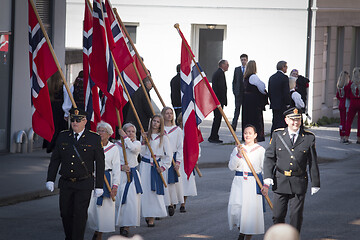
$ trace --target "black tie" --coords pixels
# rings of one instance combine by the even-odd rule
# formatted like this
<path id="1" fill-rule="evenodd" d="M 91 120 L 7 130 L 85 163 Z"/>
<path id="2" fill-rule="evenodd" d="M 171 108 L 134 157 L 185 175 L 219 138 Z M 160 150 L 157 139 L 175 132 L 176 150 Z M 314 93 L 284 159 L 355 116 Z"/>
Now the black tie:
<path id="1" fill-rule="evenodd" d="M 75 132 L 74 137 L 77 142 L 79 134 L 77 133 L 76 134 Z"/>
<path id="2" fill-rule="evenodd" d="M 296 134 L 290 134 L 292 135 L 291 140 L 292 145 L 294 145 L 295 138 Z"/>

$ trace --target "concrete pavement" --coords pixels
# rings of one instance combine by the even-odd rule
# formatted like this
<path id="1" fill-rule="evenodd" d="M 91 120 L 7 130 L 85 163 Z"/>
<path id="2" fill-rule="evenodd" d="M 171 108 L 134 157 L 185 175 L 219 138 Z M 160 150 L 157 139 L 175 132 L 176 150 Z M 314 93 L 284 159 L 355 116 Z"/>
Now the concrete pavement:
<path id="1" fill-rule="evenodd" d="M 45 150 L 37 149 L 33 153 L 23 154 L 0 154 L 0 167 L 1 171 L 0 178 L 0 206 L 12 204 L 24 201 L 30 200 L 57 193 L 51 193 L 45 189 L 47 170 L 51 154 L 47 154 Z M 360 153 L 360 145 L 356 143 L 356 130 L 353 129 L 350 137 L 351 145 L 345 145 L 339 142 L 339 134 L 337 125 L 322 127 L 314 127 L 310 129 L 316 136 L 316 143 L 318 156 L 320 162 L 346 159 Z M 204 141 L 201 145 L 201 157 L 199 160 L 199 167 L 202 168 L 226 166 L 229 159 L 229 156 L 234 147 L 234 140 L 224 121 L 223 121 L 219 132 L 220 138 L 225 143 L 221 144 L 208 143 L 207 139 L 210 133 L 212 120 L 205 120 L 200 126 L 203 135 Z M 266 141 L 259 144 L 266 148 L 270 142 L 269 134 L 272 123 L 266 122 L 265 127 Z M 241 132 L 239 126 L 237 132 L 239 139 Z"/>

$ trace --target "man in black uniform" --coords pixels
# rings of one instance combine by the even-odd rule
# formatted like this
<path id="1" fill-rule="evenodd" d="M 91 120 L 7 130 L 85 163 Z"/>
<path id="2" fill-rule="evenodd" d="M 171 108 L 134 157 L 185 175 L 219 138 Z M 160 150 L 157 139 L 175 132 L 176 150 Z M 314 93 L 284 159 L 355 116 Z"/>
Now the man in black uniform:
<path id="1" fill-rule="evenodd" d="M 215 72 L 212 77 L 212 87 L 220 103 L 222 108 L 227 105 L 227 88 L 225 74 L 229 67 L 229 64 L 227 60 L 220 60 L 218 64 L 219 67 Z M 219 139 L 219 137 L 218 132 L 221 125 L 221 122 L 222 116 L 218 108 L 217 108 L 213 111 L 214 115 L 213 122 L 210 137 L 209 135 L 208 141 L 212 143 L 222 143 L 223 141 Z"/>
<path id="2" fill-rule="evenodd" d="M 66 240 L 83 240 L 87 218 L 87 211 L 90 201 L 91 193 L 95 186 L 94 194 L 97 198 L 103 194 L 104 172 L 105 163 L 104 160 L 104 153 L 101 144 L 101 140 L 98 134 L 85 129 L 87 113 L 83 109 L 73 108 L 70 111 L 70 117 L 72 130 L 64 130 L 59 134 L 55 148 L 52 154 L 48 170 L 47 181 L 46 186 L 48 190 L 53 191 L 56 176 L 61 163 L 61 168 L 59 172 L 61 176 L 59 180 L 60 195 L 59 200 L 60 212 L 66 237 Z M 96 165 L 95 185 L 94 182 L 94 161 Z"/>
<path id="3" fill-rule="evenodd" d="M 170 82 L 171 92 L 171 99 L 172 105 L 176 114 L 175 124 L 177 122 L 178 117 L 182 111 L 181 94 L 181 84 L 180 69 L 180 65 L 179 63 L 176 67 L 177 73 L 171 80 Z"/>
<path id="4" fill-rule="evenodd" d="M 290 217 L 290 224 L 296 228 L 300 232 L 303 219 L 303 212 L 305 196 L 308 184 L 308 178 L 307 167 L 308 165 L 312 186 L 311 191 L 311 195 L 315 194 L 320 188 L 320 179 L 319 170 L 317 162 L 317 155 L 315 147 L 315 136 L 310 132 L 306 131 L 300 126 L 301 122 L 301 111 L 296 108 L 292 108 L 284 112 L 286 122 L 289 127 L 276 129 L 273 134 L 270 144 L 265 153 L 264 168 L 264 185 L 262 189 L 263 194 L 267 196 L 269 186 L 273 185 L 274 198 L 273 201 L 273 223 L 284 223 L 289 203 Z"/>

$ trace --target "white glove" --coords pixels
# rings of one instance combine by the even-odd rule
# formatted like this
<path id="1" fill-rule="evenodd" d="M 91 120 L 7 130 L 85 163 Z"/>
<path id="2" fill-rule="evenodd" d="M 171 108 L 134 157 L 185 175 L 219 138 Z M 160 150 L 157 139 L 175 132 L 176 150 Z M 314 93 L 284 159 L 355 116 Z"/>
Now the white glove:
<path id="1" fill-rule="evenodd" d="M 94 197 L 101 197 L 99 196 L 103 195 L 103 189 L 97 188 L 95 188 L 94 193 Z"/>
<path id="2" fill-rule="evenodd" d="M 318 187 L 312 187 L 311 190 L 311 195 L 313 195 L 319 191 L 321 189 Z"/>
<path id="3" fill-rule="evenodd" d="M 54 182 L 50 181 L 46 182 L 46 187 L 49 191 L 53 192 L 54 190 Z"/>
<path id="4" fill-rule="evenodd" d="M 264 184 L 268 185 L 269 186 L 273 185 L 273 179 L 269 178 L 265 178 L 267 179 L 264 179 Z"/>

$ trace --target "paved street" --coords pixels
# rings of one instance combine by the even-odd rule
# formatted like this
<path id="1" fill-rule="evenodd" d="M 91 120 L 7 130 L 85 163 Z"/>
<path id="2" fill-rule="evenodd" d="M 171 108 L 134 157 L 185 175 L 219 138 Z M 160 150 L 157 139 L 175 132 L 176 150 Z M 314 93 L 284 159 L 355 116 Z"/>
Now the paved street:
<path id="1" fill-rule="evenodd" d="M 356 134 L 352 133 L 351 138 L 353 144 L 345 145 L 339 143 L 338 130 L 336 126 L 330 126 L 310 129 L 317 135 L 317 149 L 320 162 L 321 180 L 321 190 L 314 196 L 308 195 L 305 202 L 304 221 L 301 237 L 306 240 L 326 240 L 359 239 L 360 231 L 360 212 L 357 205 L 360 201 L 360 184 L 359 180 L 360 170 L 360 145 L 354 143 Z M 179 208 L 174 216 L 165 218 L 156 222 L 156 228 L 147 228 L 144 219 L 141 220 L 141 226 L 135 229 L 130 229 L 132 234 L 139 234 L 146 239 L 237 239 L 238 234 L 237 230 L 229 231 L 227 219 L 227 206 L 230 188 L 234 173 L 226 168 L 230 153 L 234 147 L 234 140 L 223 122 L 220 131 L 220 138 L 224 140 L 224 144 L 213 144 L 206 141 L 211 127 L 211 121 L 206 121 L 200 126 L 205 140 L 201 145 L 201 157 L 199 161 L 203 177 L 197 179 L 198 197 L 188 198 L 187 213 L 179 213 Z M 50 193 L 45 188 L 46 174 L 50 155 L 38 150 L 29 154 L 8 154 L 0 155 L 0 168 L 2 172 L 0 178 L 0 240 L 5 239 L 28 240 L 28 239 L 45 240 L 65 239 L 58 208 L 58 194 L 33 200 Z M 272 225 L 271 212 L 268 206 L 265 215 L 265 228 L 268 229 Z M 93 233 L 87 228 L 85 240 L 91 239 Z M 268 147 L 269 137 L 266 137 L 266 141 L 261 143 L 263 147 Z M 265 123 L 265 132 L 269 132 L 270 124 Z M 252 239 L 258 240 L 263 239 L 262 234 Z M 104 234 L 104 239 L 114 234 Z"/>
<path id="2" fill-rule="evenodd" d="M 301 235 L 302 239 L 357 239 L 360 234 L 360 213 L 357 206 L 360 201 L 360 183 L 358 179 L 360 172 L 359 164 L 360 158 L 355 157 L 346 160 L 320 164 L 322 183 L 320 192 L 313 196 L 308 195 L 305 206 L 303 230 Z M 187 213 L 176 212 L 175 216 L 156 221 L 156 228 L 147 228 L 143 219 L 139 228 L 131 229 L 131 233 L 137 233 L 148 239 L 237 239 L 238 234 L 236 230 L 229 231 L 227 221 L 227 204 L 233 173 L 226 168 L 208 168 L 202 170 L 204 176 L 198 179 L 198 197 L 190 198 L 187 205 Z M 50 197 L 46 197 L 38 200 L 29 201 L 0 208 L 0 239 L 16 239 L 59 240 L 64 238 L 58 207 L 58 195 Z M 271 213 L 268 207 L 265 216 L 266 229 L 271 226 Z M 92 232 L 87 229 L 85 239 L 91 239 Z M 257 236 L 252 239 L 262 239 L 264 236 Z M 105 234 L 106 237 L 113 234 Z"/>

